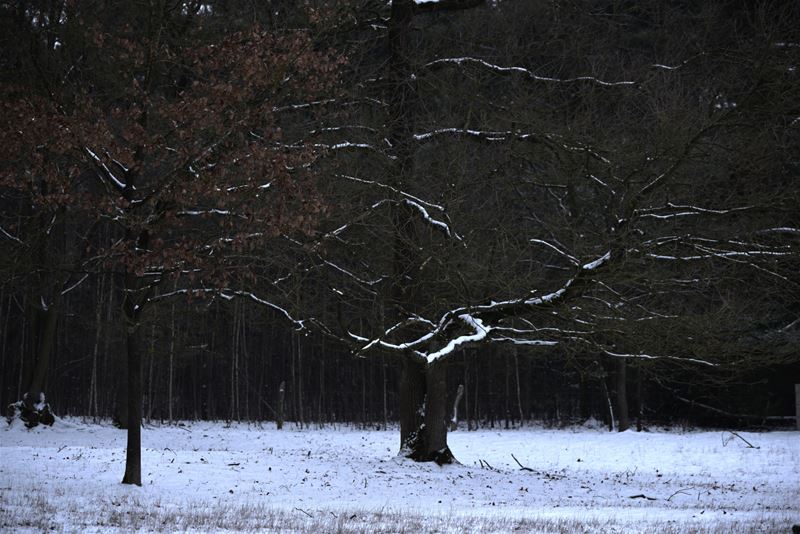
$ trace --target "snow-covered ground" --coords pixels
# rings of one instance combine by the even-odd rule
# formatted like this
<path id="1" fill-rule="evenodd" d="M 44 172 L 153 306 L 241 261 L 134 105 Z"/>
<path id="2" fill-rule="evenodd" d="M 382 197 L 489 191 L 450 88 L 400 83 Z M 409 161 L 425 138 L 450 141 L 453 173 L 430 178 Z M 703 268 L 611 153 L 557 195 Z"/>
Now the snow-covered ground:
<path id="1" fill-rule="evenodd" d="M 138 531 L 423 532 L 698 532 L 790 532 L 792 523 L 800 523 L 800 432 L 740 433 L 740 438 L 728 432 L 672 431 L 610 433 L 592 428 L 456 431 L 448 439 L 460 465 L 419 464 L 397 457 L 398 431 L 363 431 L 345 427 L 276 431 L 273 424 L 255 425 L 199 422 L 180 426 L 146 427 L 143 432 L 143 488 L 120 485 L 124 464 L 125 432 L 113 427 L 60 419 L 54 427 L 28 430 L 18 424 L 0 429 L 0 531 Z"/>

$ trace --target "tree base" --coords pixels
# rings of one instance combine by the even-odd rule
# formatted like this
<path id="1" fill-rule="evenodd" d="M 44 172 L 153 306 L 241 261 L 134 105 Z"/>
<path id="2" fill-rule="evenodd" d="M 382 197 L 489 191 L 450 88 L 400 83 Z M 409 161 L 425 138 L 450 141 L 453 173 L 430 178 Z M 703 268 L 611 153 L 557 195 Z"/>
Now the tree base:
<path id="1" fill-rule="evenodd" d="M 48 403 L 44 399 L 44 394 L 40 395 L 40 402 L 33 404 L 28 401 L 26 393 L 25 399 L 10 404 L 7 409 L 7 414 L 6 418 L 9 425 L 16 419 L 22 420 L 27 428 L 32 428 L 42 424 L 47 426 L 51 426 L 56 422 Z"/>
<path id="2" fill-rule="evenodd" d="M 449 448 L 446 444 L 442 447 L 432 450 L 429 449 L 427 435 L 424 424 L 416 431 L 411 433 L 404 443 L 400 452 L 401 455 L 417 462 L 434 462 L 438 465 L 443 465 L 457 463 L 457 461 Z"/>

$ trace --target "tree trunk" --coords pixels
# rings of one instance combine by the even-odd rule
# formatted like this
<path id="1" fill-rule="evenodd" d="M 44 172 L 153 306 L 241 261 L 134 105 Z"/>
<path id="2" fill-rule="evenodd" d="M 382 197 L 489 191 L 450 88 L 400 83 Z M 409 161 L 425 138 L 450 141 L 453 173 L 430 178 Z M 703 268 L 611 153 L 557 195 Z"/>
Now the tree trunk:
<path id="1" fill-rule="evenodd" d="M 142 387 L 142 369 L 140 337 L 140 318 L 151 288 L 147 287 L 143 289 L 141 278 L 129 270 L 125 275 L 124 282 L 125 295 L 122 308 L 126 327 L 127 371 L 127 436 L 126 467 L 122 483 L 141 486 L 141 433 L 143 392 Z M 141 232 L 136 239 L 136 245 L 138 249 L 147 250 L 148 232 Z"/>
<path id="2" fill-rule="evenodd" d="M 617 368 L 617 389 L 616 394 L 618 426 L 618 431 L 623 432 L 629 428 L 629 415 L 627 395 L 627 361 L 623 358 L 619 358 Z"/>
<path id="3" fill-rule="evenodd" d="M 426 374 L 427 382 L 427 392 L 425 406 L 425 429 L 427 433 L 427 450 L 425 461 L 435 461 L 438 465 L 453 463 L 455 459 L 447 444 L 446 370 L 444 362 L 438 362 L 428 366 Z"/>
<path id="4" fill-rule="evenodd" d="M 400 389 L 400 455 L 409 456 L 413 453 L 414 444 L 418 438 L 418 432 L 423 422 L 425 387 L 425 364 L 416 360 L 407 359 L 402 363 Z"/>
<path id="5" fill-rule="evenodd" d="M 643 372 L 641 364 L 637 365 L 636 380 L 636 413 L 637 421 L 636 419 L 637 431 L 640 432 L 643 430 L 643 419 L 642 421 L 643 413 Z"/>
<path id="6" fill-rule="evenodd" d="M 522 402 L 521 389 L 520 379 L 518 350 L 516 347 L 514 350 L 514 364 L 515 370 L 516 392 L 517 403 L 519 418 L 519 424 L 522 428 L 524 419 L 524 414 Z"/>
<path id="7" fill-rule="evenodd" d="M 458 406 L 463 396 L 464 396 L 465 388 L 464 384 L 460 384 L 457 392 L 456 397 L 453 404 L 453 414 L 450 423 L 450 431 L 453 431 L 457 430 L 458 422 Z"/>
<path id="8" fill-rule="evenodd" d="M 26 395 L 23 396 L 26 406 L 31 410 L 40 400 L 40 396 L 43 391 L 48 372 L 51 352 L 54 344 L 58 319 L 58 309 L 60 301 L 60 286 L 56 286 L 54 301 L 42 313 L 42 318 L 38 323 L 42 326 L 39 330 L 38 348 L 36 352 L 36 361 L 31 380 Z"/>
<path id="9" fill-rule="evenodd" d="M 281 430 L 283 428 L 284 418 L 284 409 L 285 387 L 285 383 L 286 382 L 282 381 L 279 386 L 277 403 L 276 424 L 278 430 Z"/>
<path id="10" fill-rule="evenodd" d="M 142 418 L 141 407 L 142 388 L 141 373 L 141 356 L 138 324 L 129 324 L 126 337 L 127 349 L 128 388 L 127 409 L 128 418 L 127 423 L 127 443 L 125 472 L 122 483 L 141 486 L 141 422 Z"/>
<path id="11" fill-rule="evenodd" d="M 796 425 L 798 430 L 800 430 L 800 384 L 795 384 L 795 401 L 796 421 Z"/>
<path id="12" fill-rule="evenodd" d="M 387 382 L 387 365 L 384 358 L 382 356 L 381 360 L 382 378 L 382 389 L 383 411 L 383 418 L 384 422 L 383 429 L 386 430 L 388 429 L 388 405 Z"/>
<path id="13" fill-rule="evenodd" d="M 440 465 L 453 463 L 455 459 L 447 444 L 446 372 L 444 363 L 429 365 L 416 360 L 407 360 L 404 365 L 401 380 L 401 454 L 418 462 L 427 462 L 434 461 Z"/>
<path id="14" fill-rule="evenodd" d="M 586 373 L 584 370 L 579 370 L 579 407 L 580 417 L 583 422 L 587 421 L 591 415 L 589 403 L 589 391 Z"/>

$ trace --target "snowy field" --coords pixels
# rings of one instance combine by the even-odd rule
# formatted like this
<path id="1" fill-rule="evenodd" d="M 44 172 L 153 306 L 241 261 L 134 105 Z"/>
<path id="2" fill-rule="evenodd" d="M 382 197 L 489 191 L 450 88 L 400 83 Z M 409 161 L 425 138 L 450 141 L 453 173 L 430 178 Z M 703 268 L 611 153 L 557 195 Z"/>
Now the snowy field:
<path id="1" fill-rule="evenodd" d="M 418 464 L 396 456 L 399 431 L 366 431 L 344 428 L 274 430 L 274 425 L 191 423 L 184 426 L 146 427 L 143 432 L 143 487 L 123 486 L 125 432 L 106 425 L 87 424 L 74 420 L 59 420 L 54 427 L 28 430 L 18 424 L 0 428 L 0 532 L 169 532 L 173 531 L 361 532 L 791 532 L 791 524 L 800 523 L 800 432 L 743 433 L 666 431 L 616 434 L 589 428 L 554 430 L 537 428 L 503 431 L 453 432 L 448 438 L 460 465 Z"/>

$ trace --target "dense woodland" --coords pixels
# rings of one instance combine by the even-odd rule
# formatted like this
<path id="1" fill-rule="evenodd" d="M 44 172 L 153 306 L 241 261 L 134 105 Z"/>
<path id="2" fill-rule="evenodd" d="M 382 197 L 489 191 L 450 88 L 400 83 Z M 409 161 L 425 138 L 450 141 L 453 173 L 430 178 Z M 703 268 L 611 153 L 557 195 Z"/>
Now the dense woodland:
<path id="1" fill-rule="evenodd" d="M 298 2 L 235 0 L 125 2 L 34 0 L 0 4 L 0 404 L 33 409 L 43 391 L 54 413 L 111 418 L 131 432 L 126 482 L 138 483 L 130 456 L 143 420 L 217 419 L 314 424 L 400 425 L 402 446 L 417 460 L 450 461 L 446 431 L 456 403 L 460 431 L 481 425 L 572 424 L 595 418 L 618 430 L 655 424 L 776 425 L 792 423 L 794 384 L 800 380 L 800 9 L 795 2 L 473 0 Z"/>

